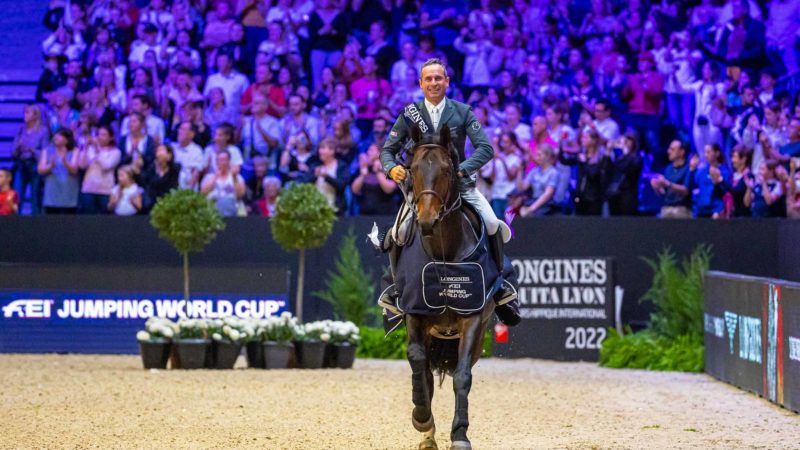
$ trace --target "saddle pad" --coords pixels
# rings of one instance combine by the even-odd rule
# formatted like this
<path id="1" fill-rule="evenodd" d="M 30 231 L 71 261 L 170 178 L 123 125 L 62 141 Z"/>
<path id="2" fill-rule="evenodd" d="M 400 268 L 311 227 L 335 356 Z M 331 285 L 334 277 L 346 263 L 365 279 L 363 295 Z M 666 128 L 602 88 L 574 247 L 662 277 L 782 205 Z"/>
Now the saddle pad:
<path id="1" fill-rule="evenodd" d="M 486 287 L 483 268 L 476 262 L 447 263 L 437 262 L 429 262 L 422 269 L 422 298 L 425 305 L 433 310 L 442 310 L 449 308 L 460 313 L 468 313 L 480 311 L 484 307 L 486 299 Z"/>

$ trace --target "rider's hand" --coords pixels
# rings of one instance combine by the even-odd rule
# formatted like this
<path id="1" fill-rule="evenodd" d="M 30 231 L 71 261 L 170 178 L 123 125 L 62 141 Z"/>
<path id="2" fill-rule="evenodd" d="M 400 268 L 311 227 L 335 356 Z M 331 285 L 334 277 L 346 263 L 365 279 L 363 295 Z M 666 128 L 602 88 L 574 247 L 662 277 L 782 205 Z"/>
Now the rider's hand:
<path id="1" fill-rule="evenodd" d="M 395 182 L 399 183 L 405 180 L 407 175 L 407 170 L 402 166 L 398 165 L 394 167 L 389 171 L 389 177 Z"/>

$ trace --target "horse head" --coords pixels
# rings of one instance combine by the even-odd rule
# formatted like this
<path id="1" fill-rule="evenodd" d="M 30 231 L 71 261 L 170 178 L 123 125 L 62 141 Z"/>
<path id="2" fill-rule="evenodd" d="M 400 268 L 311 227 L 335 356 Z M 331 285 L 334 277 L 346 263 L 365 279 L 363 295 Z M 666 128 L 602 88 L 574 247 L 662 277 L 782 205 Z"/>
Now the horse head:
<path id="1" fill-rule="evenodd" d="M 424 236 L 432 234 L 434 225 L 450 212 L 457 197 L 457 174 L 459 159 L 452 141 L 449 127 L 443 125 L 438 135 L 424 135 L 415 123 L 410 130 L 414 146 L 410 153 L 410 169 L 412 185 L 414 195 L 417 220 Z"/>

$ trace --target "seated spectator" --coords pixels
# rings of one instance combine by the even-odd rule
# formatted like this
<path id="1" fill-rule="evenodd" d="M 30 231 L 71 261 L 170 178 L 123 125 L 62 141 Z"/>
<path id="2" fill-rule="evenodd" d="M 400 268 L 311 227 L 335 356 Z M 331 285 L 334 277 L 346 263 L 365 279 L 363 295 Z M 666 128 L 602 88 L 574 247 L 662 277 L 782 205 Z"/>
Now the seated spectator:
<path id="1" fill-rule="evenodd" d="M 47 38 L 42 43 L 42 51 L 45 56 L 63 56 L 69 59 L 79 59 L 86 46 L 81 33 L 73 28 L 66 26 L 60 21 L 58 28 Z"/>
<path id="2" fill-rule="evenodd" d="M 419 85 L 418 74 L 422 64 L 417 60 L 416 49 L 414 42 L 405 42 L 401 47 L 401 58 L 393 63 L 389 79 L 395 92 L 403 86 L 408 86 L 412 81 L 415 85 Z M 413 80 L 408 79 L 410 74 L 409 69 L 413 67 L 415 75 Z"/>
<path id="3" fill-rule="evenodd" d="M 42 152 L 49 144 L 49 134 L 46 124 L 43 123 L 41 109 L 35 105 L 25 105 L 23 115 L 23 123 L 16 135 L 12 145 L 18 192 L 23 196 L 30 189 L 31 214 L 36 214 L 40 213 L 40 194 L 41 180 L 37 169 L 38 161 Z"/>
<path id="4" fill-rule="evenodd" d="M 351 189 L 356 198 L 359 208 L 359 215 L 393 215 L 397 209 L 398 201 L 396 194 L 398 185 L 384 174 L 379 158 L 381 148 L 376 144 L 371 144 L 366 153 L 358 154 L 358 172 L 351 184 Z"/>
<path id="5" fill-rule="evenodd" d="M 143 191 L 135 182 L 133 166 L 127 165 L 122 165 L 117 170 L 117 178 L 118 182 L 112 190 L 108 204 L 108 209 L 118 216 L 129 216 L 138 214 L 142 210 L 143 196 Z"/>
<path id="6" fill-rule="evenodd" d="M 75 129 L 80 117 L 79 112 L 70 105 L 74 95 L 74 91 L 66 87 L 61 87 L 49 95 L 49 107 L 48 116 L 51 133 L 55 133 L 60 128 L 64 128 Z"/>
<path id="7" fill-rule="evenodd" d="M 371 23 L 369 27 L 369 32 L 367 45 L 363 50 L 364 56 L 372 56 L 375 60 L 377 66 L 378 76 L 383 79 L 390 79 L 390 71 L 393 62 L 397 60 L 399 56 L 396 48 L 387 41 L 387 23 L 382 20 L 378 20 Z"/>
<path id="8" fill-rule="evenodd" d="M 11 171 L 5 168 L 0 168 L 0 216 L 16 215 L 19 211 L 20 198 L 16 191 L 12 189 L 13 176 Z"/>
<path id="9" fill-rule="evenodd" d="M 89 141 L 88 145 L 80 150 L 78 154 L 78 164 L 81 170 L 85 171 L 81 189 L 79 205 L 79 213 L 86 214 L 104 214 L 108 212 L 108 200 L 114 185 L 114 177 L 115 171 L 121 159 L 121 152 L 116 146 L 113 129 L 105 124 L 98 128 L 96 137 Z"/>
<path id="10" fill-rule="evenodd" d="M 140 22 L 137 30 L 140 38 L 133 42 L 128 59 L 132 70 L 134 70 L 142 66 L 145 60 L 145 55 L 148 51 L 152 51 L 156 56 L 158 63 L 166 63 L 166 46 L 159 45 L 158 35 L 159 31 L 156 25 L 152 23 Z"/>
<path id="11" fill-rule="evenodd" d="M 208 124 L 210 128 L 210 133 L 213 135 L 218 127 L 224 123 L 238 123 L 238 113 L 232 108 L 228 106 L 224 93 L 222 88 L 214 88 L 209 91 L 207 96 L 208 104 L 204 112 L 204 122 Z"/>
<path id="12" fill-rule="evenodd" d="M 310 168 L 311 159 L 314 155 L 312 152 L 312 145 L 307 132 L 304 131 L 290 137 L 281 155 L 279 170 L 284 181 L 289 182 L 293 181 L 300 182 L 310 182 L 313 178 L 313 172 Z"/>
<path id="13" fill-rule="evenodd" d="M 577 134 L 573 128 L 567 123 L 567 112 L 566 106 L 561 103 L 545 108 L 545 117 L 547 122 L 549 137 L 556 143 L 559 148 L 573 147 L 577 138 Z"/>
<path id="14" fill-rule="evenodd" d="M 233 115 L 237 120 L 240 109 L 240 101 L 242 96 L 249 84 L 248 79 L 233 68 L 232 60 L 228 54 L 224 53 L 219 53 L 216 57 L 216 64 L 218 72 L 208 77 L 203 93 L 208 97 L 211 91 L 218 88 L 222 90 L 224 97 L 224 104 L 231 110 Z M 237 123 L 236 119 L 231 123 Z"/>
<path id="15" fill-rule="evenodd" d="M 202 148 L 204 148 L 212 141 L 212 133 L 210 125 L 205 121 L 203 107 L 203 102 L 190 102 L 185 103 L 183 107 L 183 120 L 190 122 L 193 126 L 195 131 L 194 142 Z M 177 139 L 178 128 L 181 123 L 176 123 L 172 131 L 173 141 Z"/>
<path id="16" fill-rule="evenodd" d="M 214 6 L 213 14 L 209 13 L 207 18 L 208 20 L 203 31 L 203 38 L 199 45 L 203 49 L 208 53 L 208 66 L 209 68 L 219 54 L 216 50 L 228 42 L 230 38 L 230 30 L 236 22 L 232 17 L 231 5 L 225 1 L 217 1 Z M 220 72 L 223 70 L 219 68 Z"/>
<path id="17" fill-rule="evenodd" d="M 129 104 L 130 112 L 137 113 L 144 117 L 146 130 L 147 135 L 157 144 L 163 142 L 165 135 L 165 124 L 163 119 L 153 114 L 153 103 L 150 97 L 143 95 L 136 95 L 131 100 Z M 129 124 L 130 116 L 123 119 L 121 127 L 121 134 L 123 138 L 130 134 Z"/>
<path id="18" fill-rule="evenodd" d="M 66 128 L 60 128 L 53 136 L 51 145 L 42 152 L 38 165 L 38 172 L 44 179 L 44 186 L 43 205 L 45 214 L 74 214 L 77 210 L 80 185 L 79 168 L 75 141 L 72 131 Z"/>
<path id="19" fill-rule="evenodd" d="M 231 61 L 232 65 L 239 73 L 246 74 L 252 73 L 255 52 L 251 54 L 249 47 L 245 41 L 245 30 L 241 23 L 234 23 L 230 30 L 229 41 L 219 48 L 217 52 L 227 54 Z"/>
<path id="20" fill-rule="evenodd" d="M 217 171 L 217 155 L 222 152 L 226 152 L 228 156 L 227 161 L 228 167 L 230 171 L 236 174 L 240 173 L 242 165 L 244 162 L 241 151 L 237 146 L 233 145 L 234 133 L 234 127 L 229 123 L 222 123 L 216 129 L 212 143 L 204 149 L 204 154 L 205 168 L 207 172 L 214 173 Z"/>
<path id="21" fill-rule="evenodd" d="M 174 189 L 179 188 L 179 176 L 181 169 L 179 165 L 175 163 L 175 155 L 172 146 L 168 144 L 159 144 L 156 149 L 154 165 L 143 174 L 144 203 L 144 211 L 150 211 L 159 199 Z"/>
<path id="22" fill-rule="evenodd" d="M 555 167 L 556 155 L 555 150 L 550 144 L 540 144 L 536 156 L 536 165 L 524 178 L 518 177 L 516 191 L 510 194 L 510 200 L 513 209 L 515 199 L 520 199 L 523 203 L 519 208 L 519 216 L 524 217 L 538 217 L 556 214 L 560 211 L 555 198 L 559 180 L 559 173 Z M 530 191 L 530 196 L 518 195 Z"/>
<path id="23" fill-rule="evenodd" d="M 607 142 L 617 140 L 620 136 L 620 129 L 617 123 L 611 116 L 611 106 L 609 101 L 605 99 L 600 99 L 595 102 L 594 107 L 594 127 L 598 130 L 604 146 Z"/>
<path id="24" fill-rule="evenodd" d="M 316 146 L 320 141 L 320 125 L 318 120 L 306 112 L 306 102 L 301 96 L 294 94 L 289 97 L 288 108 L 288 112 L 281 121 L 282 137 L 282 142 L 287 142 L 290 137 L 298 134 L 303 131 L 307 134 L 312 146 Z"/>
<path id="25" fill-rule="evenodd" d="M 610 158 L 602 152 L 600 145 L 600 137 L 596 130 L 589 129 L 580 134 L 580 149 L 578 153 L 563 151 L 561 155 L 561 162 L 568 165 L 576 165 L 578 169 L 574 198 L 576 213 L 580 215 L 601 215 L 606 193 L 608 186 L 612 168 Z"/>
<path id="26" fill-rule="evenodd" d="M 252 115 L 243 117 L 240 127 L 241 142 L 246 173 L 252 173 L 252 160 L 257 156 L 263 156 L 269 158 L 269 170 L 273 172 L 277 171 L 279 155 L 279 140 L 281 136 L 281 129 L 278 120 L 267 113 L 269 103 L 266 97 L 259 95 L 252 100 Z"/>
<path id="27" fill-rule="evenodd" d="M 358 108 L 356 124 L 363 135 L 369 134 L 373 121 L 377 114 L 377 110 L 381 108 L 392 96 L 392 91 L 390 83 L 385 79 L 379 77 L 378 70 L 374 57 L 368 56 L 363 59 L 364 74 L 361 78 L 354 80 L 350 86 L 350 92 L 353 100 Z"/>
<path id="28" fill-rule="evenodd" d="M 311 96 L 313 106 L 320 111 L 323 111 L 329 103 L 333 97 L 336 83 L 336 78 L 332 68 L 326 66 L 321 73 L 321 82 L 319 87 Z"/>
<path id="29" fill-rule="evenodd" d="M 263 217 L 273 217 L 276 211 L 278 196 L 281 186 L 281 182 L 279 178 L 272 176 L 267 176 L 262 180 L 263 192 L 263 196 L 256 201 L 256 208 L 254 208 L 254 213 Z"/>
<path id="30" fill-rule="evenodd" d="M 787 217 L 793 219 L 800 219 L 800 170 L 800 158 L 793 157 L 790 162 L 790 170 L 788 182 L 786 199 L 787 207 Z"/>
<path id="31" fill-rule="evenodd" d="M 178 127 L 177 141 L 173 145 L 175 163 L 180 166 L 179 182 L 178 184 L 180 189 L 187 189 L 196 191 L 199 187 L 200 174 L 204 168 L 203 150 L 194 140 L 196 132 L 194 125 L 188 121 L 183 121 Z"/>
<path id="32" fill-rule="evenodd" d="M 690 169 L 693 174 L 693 184 L 698 190 L 694 200 L 694 211 L 696 217 L 719 219 L 724 217 L 725 209 L 724 196 L 730 189 L 730 173 L 719 145 L 715 144 L 708 144 L 703 148 L 705 163 L 700 163 L 700 159 L 697 155 L 693 156 L 690 162 Z"/>
<path id="33" fill-rule="evenodd" d="M 686 160 L 688 149 L 687 144 L 677 140 L 672 140 L 667 152 L 670 163 L 665 169 L 663 174 L 654 174 L 650 181 L 652 187 L 663 199 L 660 217 L 665 218 L 686 219 L 692 217 L 691 206 L 692 202 L 691 183 L 691 172 Z"/>
<path id="34" fill-rule="evenodd" d="M 419 79 L 416 68 L 411 67 L 407 67 L 408 72 L 402 84 L 395 84 L 393 94 L 386 104 L 392 111 L 401 111 L 407 105 L 421 100 L 425 97 L 419 85 Z"/>
<path id="35" fill-rule="evenodd" d="M 782 217 L 786 215 L 786 205 L 784 201 L 784 193 L 783 184 L 776 176 L 776 170 L 779 164 L 774 160 L 764 160 L 760 165 L 758 174 L 754 180 L 745 180 L 748 184 L 748 189 L 745 199 L 745 205 L 750 207 L 752 212 L 752 216 L 759 218 Z"/>
<path id="36" fill-rule="evenodd" d="M 253 166 L 252 176 L 248 179 L 245 180 L 247 189 L 244 201 L 249 215 L 255 214 L 257 207 L 256 202 L 262 198 L 264 194 L 263 187 L 263 181 L 268 176 L 269 162 L 265 156 L 258 155 L 253 158 L 252 164 Z"/>
<path id="37" fill-rule="evenodd" d="M 513 103 L 510 103 L 505 108 L 505 119 L 501 125 L 501 130 L 505 132 L 513 132 L 515 135 L 520 147 L 524 148 L 528 147 L 531 139 L 531 127 L 521 121 L 521 112 L 519 106 Z"/>
<path id="38" fill-rule="evenodd" d="M 136 177 L 138 177 L 151 166 L 155 157 L 155 142 L 146 132 L 144 128 L 145 124 L 145 120 L 142 114 L 134 112 L 129 115 L 128 119 L 128 135 L 123 137 L 120 146 L 122 153 L 120 165 L 132 165 Z"/>
<path id="39" fill-rule="evenodd" d="M 326 138 L 320 143 L 318 151 L 318 163 L 313 164 L 312 169 L 315 179 L 315 184 L 317 188 L 323 195 L 331 206 L 335 208 L 338 215 L 342 216 L 346 213 L 346 208 L 344 192 L 349 183 L 350 176 L 348 166 L 341 161 L 337 160 L 335 156 L 336 142 L 333 138 Z"/>
<path id="40" fill-rule="evenodd" d="M 267 114 L 276 118 L 282 117 L 286 111 L 286 100 L 283 90 L 272 83 L 273 72 L 267 63 L 261 63 L 256 65 L 255 74 L 255 82 L 248 87 L 243 94 L 241 100 L 242 112 L 246 114 L 251 114 L 250 109 L 254 98 L 259 95 L 267 99 Z"/>
<path id="41" fill-rule="evenodd" d="M 246 186 L 243 178 L 236 172 L 234 172 L 231 162 L 231 155 L 228 151 L 223 149 L 217 152 L 215 156 L 217 171 L 207 174 L 203 179 L 201 185 L 201 192 L 214 202 L 218 210 L 223 217 L 230 217 L 247 214 L 244 208 L 243 200 L 246 193 Z"/>
<path id="42" fill-rule="evenodd" d="M 301 68 L 302 62 L 299 50 L 297 36 L 290 30 L 285 30 L 281 22 L 274 21 L 269 23 L 267 39 L 260 43 L 258 47 L 258 52 L 265 54 L 270 58 L 265 61 L 272 71 L 277 71 L 283 66 L 289 67 L 296 72 Z"/>
<path id="43" fill-rule="evenodd" d="M 739 144 L 732 149 L 731 160 L 734 172 L 732 176 L 731 187 L 730 191 L 733 199 L 733 208 L 731 214 L 732 217 L 751 217 L 751 211 L 750 206 L 746 203 L 745 198 L 754 178 L 750 168 L 752 164 L 752 151 L 743 145 Z"/>
<path id="44" fill-rule="evenodd" d="M 788 131 L 788 142 L 780 148 L 779 155 L 777 159 L 784 160 L 789 157 L 795 157 L 800 156 L 800 116 L 796 116 L 790 120 Z"/>
<path id="45" fill-rule="evenodd" d="M 526 54 L 519 41 L 519 33 L 515 30 L 508 28 L 501 33 L 499 45 L 494 47 L 493 52 L 489 59 L 490 69 L 495 74 L 499 73 L 503 71 L 507 71 L 513 76 L 521 75 Z"/>
<path id="46" fill-rule="evenodd" d="M 635 216 L 638 212 L 638 204 L 639 182 L 642 170 L 642 160 L 639 153 L 635 134 L 628 133 L 615 142 L 611 142 L 609 147 L 612 157 L 612 164 L 609 184 L 606 190 L 606 195 L 609 207 L 609 211 L 612 216 Z"/>
<path id="47" fill-rule="evenodd" d="M 529 153 L 525 159 L 528 162 L 525 170 L 526 175 L 534 168 L 538 159 L 537 157 L 538 147 L 542 145 L 548 145 L 554 148 L 557 148 L 557 143 L 551 138 L 548 132 L 548 124 L 547 119 L 543 116 L 537 116 L 533 118 L 531 129 L 532 131 L 532 138 L 529 144 Z"/>
<path id="48" fill-rule="evenodd" d="M 176 32 L 173 15 L 168 9 L 165 0 L 151 0 L 147 6 L 140 11 L 139 16 L 139 22 L 152 24 L 157 30 L 157 42 L 162 43 L 173 41 Z"/>
<path id="49" fill-rule="evenodd" d="M 523 167 L 522 154 L 522 149 L 517 142 L 515 134 L 511 132 L 504 132 L 492 140 L 495 148 L 494 158 L 481 169 L 480 174 L 482 178 L 490 180 L 491 184 L 489 199 L 493 210 L 498 218 L 502 220 L 507 206 L 507 198 L 510 192 L 514 190 L 517 176 Z"/>
<path id="50" fill-rule="evenodd" d="M 587 67 L 579 67 L 575 73 L 574 83 L 567 87 L 568 93 L 572 107 L 569 114 L 570 119 L 570 123 L 574 124 L 578 122 L 578 117 L 582 111 L 594 112 L 595 108 L 595 102 L 600 99 L 600 91 L 594 86 L 592 74 Z"/>
<path id="51" fill-rule="evenodd" d="M 164 97 L 172 101 L 174 113 L 171 120 L 172 123 L 177 123 L 186 119 L 183 117 L 184 104 L 188 102 L 193 102 L 205 100 L 202 95 L 194 84 L 191 73 L 187 68 L 181 68 L 177 71 L 177 75 L 175 83 L 169 87 Z M 165 117 L 169 117 L 167 114 Z"/>

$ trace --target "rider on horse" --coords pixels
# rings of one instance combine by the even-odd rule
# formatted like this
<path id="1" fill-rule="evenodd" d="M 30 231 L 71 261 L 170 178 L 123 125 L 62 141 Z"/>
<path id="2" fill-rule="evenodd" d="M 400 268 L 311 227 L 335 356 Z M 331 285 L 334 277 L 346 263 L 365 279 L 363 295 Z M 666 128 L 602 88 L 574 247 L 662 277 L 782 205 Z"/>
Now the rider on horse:
<path id="1" fill-rule="evenodd" d="M 466 201 L 478 212 L 486 226 L 493 258 L 502 273 L 504 263 L 503 244 L 512 238 L 507 224 L 497 218 L 487 200 L 475 187 L 475 174 L 492 159 L 494 151 L 482 127 L 468 105 L 444 97 L 450 81 L 443 63 L 438 59 L 430 59 L 422 65 L 420 84 L 425 96 L 423 101 L 409 104 L 399 116 L 391 130 L 379 157 L 386 175 L 399 184 L 407 180 L 407 169 L 397 161 L 397 155 L 413 146 L 409 134 L 410 125 L 416 124 L 424 134 L 434 134 L 443 126 L 450 126 L 451 136 L 461 160 L 458 172 L 461 198 Z M 511 326 L 518 324 L 520 320 L 516 288 L 504 282 L 501 288 L 493 297 L 497 305 L 496 313 L 502 322 Z M 402 238 L 398 234 L 407 215 L 409 198 L 405 198 L 392 232 L 388 233 L 381 244 L 389 253 L 392 275 L 395 276 Z M 397 292 L 385 294 L 378 302 L 386 309 L 395 310 L 393 298 L 397 296 Z M 471 158 L 465 158 L 464 147 L 468 136 L 475 149 Z"/>

